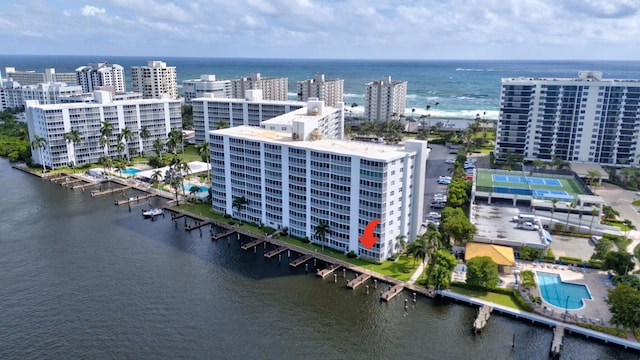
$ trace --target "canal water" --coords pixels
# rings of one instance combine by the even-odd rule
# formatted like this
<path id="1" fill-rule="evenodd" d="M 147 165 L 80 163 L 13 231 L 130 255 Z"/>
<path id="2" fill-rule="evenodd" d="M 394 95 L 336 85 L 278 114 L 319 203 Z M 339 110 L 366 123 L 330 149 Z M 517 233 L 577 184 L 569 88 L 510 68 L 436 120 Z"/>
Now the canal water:
<path id="1" fill-rule="evenodd" d="M 108 358 L 299 359 L 389 359 L 546 359 L 552 338 L 552 330 L 493 314 L 484 332 L 477 336 L 472 335 L 471 326 L 477 310 L 463 305 L 421 298 L 413 305 L 410 293 L 403 293 L 389 303 L 381 303 L 375 291 L 367 295 L 364 285 L 354 291 L 346 289 L 341 272 L 336 285 L 332 276 L 322 281 L 313 274 L 311 261 L 308 275 L 303 268 L 290 270 L 285 251 L 282 263 L 275 257 L 267 261 L 262 255 L 262 249 L 243 251 L 235 239 L 212 242 L 207 231 L 186 233 L 181 225 L 176 228 L 168 215 L 152 221 L 141 216 L 141 209 L 158 203 L 116 207 L 113 202 L 120 194 L 91 197 L 88 192 L 74 191 L 11 168 L 8 162 L 0 159 L 0 359 L 55 358 Z M 636 358 L 635 354 L 579 337 L 567 336 L 562 358 L 573 359 L 611 359 Z M 408 310 L 404 309 L 404 298 L 410 299 Z"/>

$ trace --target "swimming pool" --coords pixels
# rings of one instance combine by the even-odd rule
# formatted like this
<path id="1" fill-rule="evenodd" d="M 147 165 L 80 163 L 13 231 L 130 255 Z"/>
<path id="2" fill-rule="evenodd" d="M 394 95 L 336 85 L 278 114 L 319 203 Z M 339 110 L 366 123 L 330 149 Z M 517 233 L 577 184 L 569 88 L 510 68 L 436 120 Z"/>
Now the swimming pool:
<path id="1" fill-rule="evenodd" d="M 120 172 L 124 175 L 128 175 L 132 176 L 136 174 L 141 171 L 141 170 L 129 167 L 124 170 L 123 170 Z"/>
<path id="2" fill-rule="evenodd" d="M 540 272 L 536 272 L 539 287 L 541 296 L 546 302 L 561 309 L 575 310 L 580 309 L 584 306 L 583 298 L 591 300 L 592 298 L 586 285 L 580 284 L 562 282 L 560 275 L 551 273 Z"/>
<path id="3" fill-rule="evenodd" d="M 200 189 L 196 192 L 206 192 L 210 189 L 208 187 L 202 186 L 196 184 L 190 183 L 185 183 L 183 187 L 184 191 L 189 192 L 191 191 L 191 187 L 195 186 L 199 188 Z"/>

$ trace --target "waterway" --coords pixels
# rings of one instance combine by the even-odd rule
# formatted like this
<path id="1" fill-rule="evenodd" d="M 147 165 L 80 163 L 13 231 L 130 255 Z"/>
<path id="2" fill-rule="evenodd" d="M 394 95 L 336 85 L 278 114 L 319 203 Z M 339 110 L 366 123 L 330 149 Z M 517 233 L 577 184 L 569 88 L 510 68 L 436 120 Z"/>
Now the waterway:
<path id="1" fill-rule="evenodd" d="M 493 314 L 483 334 L 474 337 L 471 328 L 477 309 L 448 302 L 420 298 L 405 311 L 404 300 L 412 295 L 403 293 L 389 303 L 381 303 L 374 291 L 367 295 L 364 285 L 354 291 L 346 289 L 344 277 L 336 284 L 331 276 L 323 281 L 302 267 L 293 270 L 287 265 L 286 252 L 281 265 L 276 258 L 265 260 L 260 246 L 257 254 L 242 251 L 236 240 L 211 242 L 206 231 L 188 233 L 173 224 L 169 216 L 153 221 L 142 219 L 140 205 L 116 207 L 112 202 L 119 194 L 91 197 L 88 192 L 74 191 L 10 168 L 8 161 L 0 161 L 0 359 L 56 358 L 147 358 L 292 359 L 296 358 L 325 359 L 470 359 L 547 359 L 552 337 L 552 330 Z M 569 334 L 566 338 L 563 359 L 613 359 L 636 358 L 636 354 Z"/>

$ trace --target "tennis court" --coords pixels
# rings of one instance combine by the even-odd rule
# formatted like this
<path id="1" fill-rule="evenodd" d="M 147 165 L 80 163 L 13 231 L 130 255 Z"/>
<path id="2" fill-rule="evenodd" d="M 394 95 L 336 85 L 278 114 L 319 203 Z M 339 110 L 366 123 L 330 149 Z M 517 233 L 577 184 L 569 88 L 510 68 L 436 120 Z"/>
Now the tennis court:
<path id="1" fill-rule="evenodd" d="M 554 186 L 561 187 L 563 186 L 559 180 L 550 178 L 530 177 L 507 175 L 492 174 L 492 182 L 511 183 L 517 183 L 533 185 Z"/>

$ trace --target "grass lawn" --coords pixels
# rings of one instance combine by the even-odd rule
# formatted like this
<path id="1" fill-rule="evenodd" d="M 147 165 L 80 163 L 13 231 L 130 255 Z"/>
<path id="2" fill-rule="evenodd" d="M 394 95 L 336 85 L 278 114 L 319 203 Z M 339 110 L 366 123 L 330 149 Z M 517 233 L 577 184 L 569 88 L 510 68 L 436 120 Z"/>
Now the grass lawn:
<path id="1" fill-rule="evenodd" d="M 276 236 L 277 239 L 298 247 L 317 252 L 364 268 L 403 281 L 408 281 L 418 266 L 413 267 L 413 257 L 401 256 L 397 262 L 391 261 L 385 261 L 380 264 L 361 259 L 357 259 L 348 258 L 342 251 L 338 251 L 327 247 L 323 249 L 321 245 L 313 243 L 305 243 L 300 240 L 289 237 L 280 236 Z M 178 208 L 221 222 L 227 223 L 231 221 L 237 222 L 239 220 L 224 218 L 222 214 L 214 213 L 210 205 L 204 204 L 181 204 Z M 250 223 L 242 222 L 242 228 L 257 234 L 265 234 L 265 231 Z"/>
<path id="2" fill-rule="evenodd" d="M 524 309 L 520 308 L 513 300 L 512 296 L 508 295 L 490 292 L 491 291 L 474 290 L 463 288 L 453 285 L 449 288 L 453 292 L 463 295 L 480 299 L 486 301 L 524 311 Z"/>

